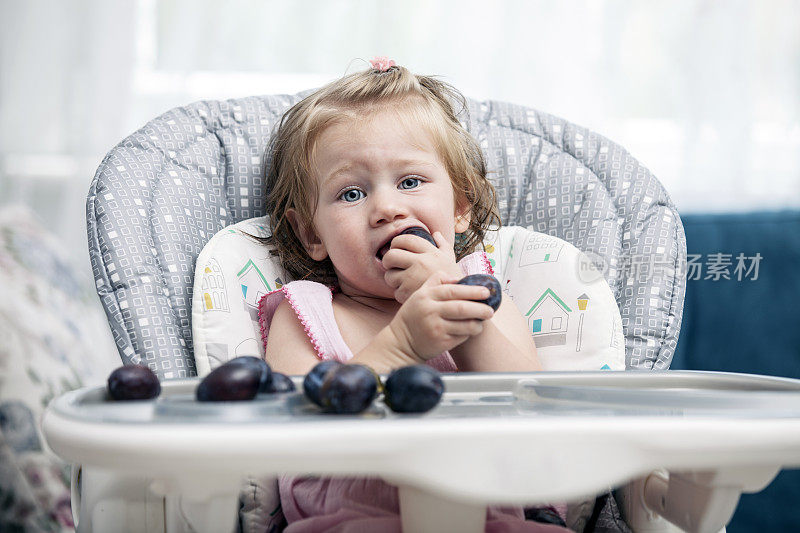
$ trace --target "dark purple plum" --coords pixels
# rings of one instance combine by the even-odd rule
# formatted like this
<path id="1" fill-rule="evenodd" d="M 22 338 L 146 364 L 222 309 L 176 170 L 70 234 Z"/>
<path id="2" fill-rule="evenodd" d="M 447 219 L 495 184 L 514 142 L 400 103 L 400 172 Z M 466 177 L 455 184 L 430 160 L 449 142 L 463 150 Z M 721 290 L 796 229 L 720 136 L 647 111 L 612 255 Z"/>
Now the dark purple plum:
<path id="1" fill-rule="evenodd" d="M 435 246 L 437 246 L 431 234 L 423 228 L 418 226 L 406 228 L 396 236 L 410 234 L 422 238 L 426 240 Z M 386 253 L 391 247 L 391 239 L 389 242 L 385 243 L 376 255 L 381 261 Z"/>
<path id="2" fill-rule="evenodd" d="M 490 295 L 487 299 L 479 301 L 487 304 L 496 312 L 502 302 L 502 290 L 499 282 L 495 277 L 488 274 L 473 274 L 465 277 L 458 281 L 458 284 L 481 286 L 487 287 L 490 291 Z"/>
<path id="3" fill-rule="evenodd" d="M 262 375 L 260 368 L 255 365 L 228 362 L 211 371 L 200 383 L 196 390 L 196 397 L 198 401 L 205 402 L 232 401 L 245 401 L 252 400 L 258 393 Z"/>
<path id="4" fill-rule="evenodd" d="M 161 390 L 160 383 L 157 377 L 149 367 L 142 365 L 130 365 L 117 368 L 110 374 L 107 383 L 107 389 L 109 394 L 112 399 L 117 401 L 138 400 L 146 400 L 155 398 L 160 394 Z"/>
<path id="5" fill-rule="evenodd" d="M 347 364 L 335 368 L 325 379 L 320 390 L 320 399 L 322 408 L 326 412 L 338 414 L 357 414 L 368 408 L 377 395 L 379 379 L 371 369 L 363 365 L 355 364 Z"/>
<path id="6" fill-rule="evenodd" d="M 411 234 L 417 236 L 426 240 L 436 247 L 438 247 L 434 239 L 430 233 L 421 227 L 416 226 L 415 227 L 405 228 L 399 235 Z"/>
<path id="7" fill-rule="evenodd" d="M 438 372 L 434 369 L 426 365 L 413 365 L 396 369 L 389 374 L 384 385 L 384 401 L 393 411 L 403 413 L 420 413 L 427 412 L 438 404 L 444 392 L 444 384 Z"/>
<path id="8" fill-rule="evenodd" d="M 342 365 L 339 361 L 327 360 L 319 363 L 312 368 L 306 375 L 303 382 L 303 389 L 307 398 L 318 406 L 322 406 L 320 399 L 320 391 L 323 383 L 329 372 Z"/>
<path id="9" fill-rule="evenodd" d="M 250 367 L 258 371 L 260 375 L 259 386 L 259 392 L 267 392 L 273 379 L 273 373 L 267 362 L 258 357 L 252 356 L 241 356 L 230 360 L 225 363 L 227 365 L 240 365 Z"/>
<path id="10" fill-rule="evenodd" d="M 287 376 L 277 372 L 272 372 L 272 379 L 270 384 L 266 391 L 261 391 L 259 392 L 276 393 L 282 393 L 295 391 L 296 388 L 292 380 Z"/>

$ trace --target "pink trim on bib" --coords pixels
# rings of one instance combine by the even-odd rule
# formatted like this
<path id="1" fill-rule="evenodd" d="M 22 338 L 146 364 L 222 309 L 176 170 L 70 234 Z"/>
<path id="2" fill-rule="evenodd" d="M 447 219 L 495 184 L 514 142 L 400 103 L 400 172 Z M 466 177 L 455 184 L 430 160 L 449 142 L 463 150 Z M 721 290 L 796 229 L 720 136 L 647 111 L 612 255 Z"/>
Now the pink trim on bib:
<path id="1" fill-rule="evenodd" d="M 341 336 L 333 314 L 331 289 L 323 284 L 302 280 L 285 284 L 280 289 L 267 293 L 261 300 L 259 306 L 259 325 L 265 350 L 272 319 L 279 304 L 285 298 L 295 313 L 312 345 L 318 358 L 322 360 L 333 359 L 345 362 L 351 358 L 352 354 Z"/>
<path id="2" fill-rule="evenodd" d="M 485 252 L 479 251 L 466 256 L 459 261 L 459 265 L 464 273 L 467 275 L 480 273 L 494 275 L 494 271 Z"/>

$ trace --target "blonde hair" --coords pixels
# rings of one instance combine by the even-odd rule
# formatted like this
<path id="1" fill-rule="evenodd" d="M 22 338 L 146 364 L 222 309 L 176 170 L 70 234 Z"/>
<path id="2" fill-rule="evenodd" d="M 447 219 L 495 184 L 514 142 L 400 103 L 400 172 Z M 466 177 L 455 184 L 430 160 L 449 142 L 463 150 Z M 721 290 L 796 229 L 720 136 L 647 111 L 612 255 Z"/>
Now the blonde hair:
<path id="1" fill-rule="evenodd" d="M 318 196 L 317 184 L 312 174 L 312 160 L 316 141 L 326 128 L 343 120 L 363 117 L 376 110 L 392 109 L 400 118 L 428 128 L 437 153 L 451 179 L 457 206 L 469 207 L 470 217 L 469 227 L 455 245 L 456 258 L 460 259 L 476 250 L 488 228 L 500 224 L 493 185 L 486 179 L 486 169 L 482 151 L 474 139 L 459 122 L 458 115 L 467 111 L 465 97 L 449 84 L 428 76 L 415 75 L 403 67 L 394 66 L 384 71 L 370 69 L 348 75 L 325 86 L 301 100 L 286 112 L 271 139 L 265 163 L 266 203 L 272 234 L 262 242 L 272 246 L 283 267 L 293 279 L 309 279 L 328 284 L 337 282 L 329 257 L 322 261 L 311 260 L 285 215 L 288 209 L 294 208 L 303 224 L 312 227 Z"/>

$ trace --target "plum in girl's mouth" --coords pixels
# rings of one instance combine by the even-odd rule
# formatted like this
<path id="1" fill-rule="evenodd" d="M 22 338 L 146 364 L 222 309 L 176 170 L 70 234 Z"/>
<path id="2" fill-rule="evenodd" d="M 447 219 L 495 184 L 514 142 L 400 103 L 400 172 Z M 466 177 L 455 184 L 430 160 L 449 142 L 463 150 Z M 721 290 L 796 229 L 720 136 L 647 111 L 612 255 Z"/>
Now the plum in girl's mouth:
<path id="1" fill-rule="evenodd" d="M 426 240 L 438 248 L 435 241 L 430 233 L 422 227 L 415 226 L 407 228 L 399 233 L 398 235 L 403 235 L 408 234 L 417 236 Z M 378 259 L 381 260 L 385 254 L 391 247 L 391 240 L 385 244 L 380 249 L 377 254 Z"/>
<path id="2" fill-rule="evenodd" d="M 378 260 L 382 260 L 386 252 L 390 249 L 391 245 L 391 239 L 390 241 L 383 245 L 377 253 L 376 256 Z"/>
<path id="3" fill-rule="evenodd" d="M 436 247 L 438 248 L 435 241 L 430 233 L 421 227 L 416 226 L 414 227 L 407 228 L 400 233 L 400 235 L 410 234 L 417 236 L 426 240 Z"/>

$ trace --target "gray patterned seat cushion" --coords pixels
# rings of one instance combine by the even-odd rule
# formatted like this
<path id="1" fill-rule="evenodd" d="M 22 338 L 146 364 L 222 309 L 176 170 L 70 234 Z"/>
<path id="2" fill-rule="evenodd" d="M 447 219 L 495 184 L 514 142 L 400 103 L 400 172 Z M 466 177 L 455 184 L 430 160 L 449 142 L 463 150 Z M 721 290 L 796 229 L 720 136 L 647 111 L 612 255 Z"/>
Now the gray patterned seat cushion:
<path id="1" fill-rule="evenodd" d="M 124 363 L 147 363 L 162 379 L 195 376 L 191 326 L 191 297 L 195 260 L 206 242 L 220 229 L 244 219 L 265 215 L 263 155 L 271 131 L 283 113 L 304 95 L 266 96 L 219 101 L 203 101 L 168 111 L 122 141 L 103 160 L 93 180 L 87 201 L 89 248 L 96 285 Z M 675 207 L 657 179 L 624 149 L 600 135 L 553 116 L 532 109 L 503 102 L 470 100 L 468 129 L 477 138 L 486 156 L 490 179 L 497 189 L 502 224 L 521 226 L 567 240 L 591 255 L 602 269 L 620 307 L 626 341 L 627 368 L 668 369 L 678 338 L 684 298 L 686 249 L 683 228 Z"/>

